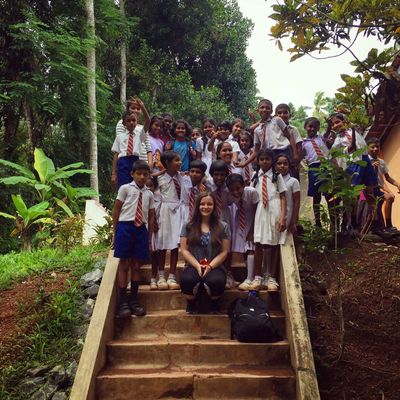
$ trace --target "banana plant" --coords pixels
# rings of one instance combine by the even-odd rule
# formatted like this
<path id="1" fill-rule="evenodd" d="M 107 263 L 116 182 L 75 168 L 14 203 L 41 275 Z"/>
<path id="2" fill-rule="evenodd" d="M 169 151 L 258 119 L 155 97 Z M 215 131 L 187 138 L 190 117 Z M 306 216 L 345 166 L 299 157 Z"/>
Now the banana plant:
<path id="1" fill-rule="evenodd" d="M 12 195 L 12 200 L 16 210 L 16 215 L 0 212 L 0 217 L 2 217 L 15 220 L 15 227 L 10 235 L 17 236 L 21 239 L 21 250 L 30 251 L 32 246 L 32 239 L 35 232 L 34 226 L 38 224 L 52 224 L 54 221 L 51 217 L 50 203 L 47 201 L 43 201 L 28 208 L 21 195 Z"/>
<path id="2" fill-rule="evenodd" d="M 88 187 L 74 188 L 69 184 L 68 179 L 77 174 L 90 174 L 94 172 L 89 169 L 82 169 L 83 163 L 81 162 L 70 164 L 60 168 L 56 168 L 52 160 L 46 155 L 42 149 L 36 148 L 34 151 L 34 170 L 33 172 L 27 168 L 18 164 L 6 160 L 0 159 L 0 165 L 13 169 L 19 174 L 17 175 L 0 178 L 0 183 L 7 185 L 17 185 L 21 184 L 34 188 L 38 201 L 49 201 L 56 204 L 69 216 L 73 215 L 73 211 L 79 211 L 79 200 L 83 198 L 88 198 L 98 196 L 97 192 Z"/>

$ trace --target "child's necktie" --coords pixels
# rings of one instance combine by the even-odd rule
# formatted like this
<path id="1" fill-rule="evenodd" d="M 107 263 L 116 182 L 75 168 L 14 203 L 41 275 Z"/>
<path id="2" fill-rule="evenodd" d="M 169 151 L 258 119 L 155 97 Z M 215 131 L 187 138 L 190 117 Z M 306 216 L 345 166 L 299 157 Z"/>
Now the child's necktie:
<path id="1" fill-rule="evenodd" d="M 268 200 L 267 185 L 267 176 L 265 175 L 263 175 L 262 184 L 262 203 L 264 208 L 266 208 Z"/>
<path id="2" fill-rule="evenodd" d="M 142 192 L 140 192 L 139 195 L 138 202 L 135 215 L 134 223 L 136 227 L 140 227 L 143 223 L 143 219 L 142 200 Z"/>
<path id="3" fill-rule="evenodd" d="M 315 152 L 316 153 L 318 157 L 323 157 L 324 155 L 324 154 L 321 149 L 316 142 L 315 139 L 312 139 L 310 140 Z"/>
<path id="4" fill-rule="evenodd" d="M 128 156 L 132 156 L 133 154 L 133 150 L 134 134 L 133 132 L 129 132 L 128 142 L 127 146 L 127 150 L 126 155 Z"/>
<path id="5" fill-rule="evenodd" d="M 220 188 L 218 188 L 216 192 L 216 210 L 219 217 L 221 215 L 222 205 L 222 193 Z"/>
<path id="6" fill-rule="evenodd" d="M 194 209 L 195 201 L 195 187 L 192 187 L 190 192 L 189 201 L 189 217 L 192 218 Z"/>
<path id="7" fill-rule="evenodd" d="M 243 231 L 245 230 L 246 221 L 244 207 L 243 203 L 243 199 L 240 199 L 239 204 L 239 229 Z"/>
<path id="8" fill-rule="evenodd" d="M 181 187 L 177 177 L 175 176 L 174 175 L 173 180 L 175 187 L 178 199 L 180 199 L 181 195 Z"/>

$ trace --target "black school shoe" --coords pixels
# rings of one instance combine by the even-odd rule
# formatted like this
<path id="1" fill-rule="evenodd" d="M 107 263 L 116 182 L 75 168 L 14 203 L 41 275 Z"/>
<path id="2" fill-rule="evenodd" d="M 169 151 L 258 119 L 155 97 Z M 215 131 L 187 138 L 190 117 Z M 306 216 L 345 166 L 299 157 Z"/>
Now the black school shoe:
<path id="1" fill-rule="evenodd" d="M 197 306 L 196 305 L 195 300 L 188 300 L 187 302 L 186 313 L 191 314 L 197 314 L 198 312 Z"/>
<path id="2" fill-rule="evenodd" d="M 146 314 L 146 310 L 142 307 L 135 301 L 131 301 L 129 304 L 131 314 L 137 316 L 145 316 Z"/>
<path id="3" fill-rule="evenodd" d="M 118 317 L 121 318 L 126 318 L 131 316 L 131 310 L 127 302 L 121 302 L 118 307 Z"/>

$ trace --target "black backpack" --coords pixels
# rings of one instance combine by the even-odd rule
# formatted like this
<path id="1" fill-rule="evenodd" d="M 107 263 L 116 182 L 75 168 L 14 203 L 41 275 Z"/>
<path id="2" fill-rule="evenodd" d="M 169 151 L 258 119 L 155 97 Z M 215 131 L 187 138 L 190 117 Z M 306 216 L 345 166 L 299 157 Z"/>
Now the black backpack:
<path id="1" fill-rule="evenodd" d="M 231 319 L 231 339 L 236 339 L 241 342 L 256 343 L 269 343 L 283 340 L 272 323 L 268 309 L 267 303 L 256 294 L 250 294 L 245 298 L 239 298 L 233 301 L 228 310 L 228 314 Z"/>

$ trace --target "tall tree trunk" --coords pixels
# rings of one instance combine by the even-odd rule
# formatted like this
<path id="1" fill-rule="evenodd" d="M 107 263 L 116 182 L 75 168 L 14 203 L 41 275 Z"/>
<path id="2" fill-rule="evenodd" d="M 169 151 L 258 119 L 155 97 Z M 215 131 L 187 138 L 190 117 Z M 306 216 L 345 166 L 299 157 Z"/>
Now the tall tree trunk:
<path id="1" fill-rule="evenodd" d="M 88 34 L 89 38 L 92 42 L 92 45 L 89 49 L 87 55 L 88 81 L 88 97 L 89 119 L 90 156 L 90 167 L 94 172 L 90 177 L 90 184 L 91 188 L 97 191 L 99 190 L 98 185 L 97 138 L 96 102 L 96 64 L 95 41 L 95 26 L 94 7 L 93 0 L 86 0 L 87 23 L 88 27 Z"/>
<path id="2" fill-rule="evenodd" d="M 126 39 L 125 32 L 124 32 L 122 37 L 121 44 L 121 77 L 120 96 L 120 100 L 122 105 L 124 106 L 126 102 L 126 89 L 127 67 L 127 60 Z M 120 0 L 120 12 L 122 17 L 125 18 L 125 0 Z"/>

